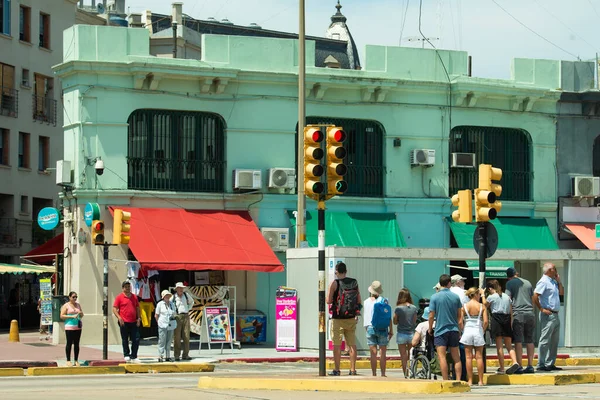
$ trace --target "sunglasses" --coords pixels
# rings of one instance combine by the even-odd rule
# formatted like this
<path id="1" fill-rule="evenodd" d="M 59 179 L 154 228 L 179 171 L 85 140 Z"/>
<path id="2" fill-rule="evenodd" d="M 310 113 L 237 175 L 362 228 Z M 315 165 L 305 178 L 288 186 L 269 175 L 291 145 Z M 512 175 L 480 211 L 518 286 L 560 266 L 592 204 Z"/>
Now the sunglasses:
<path id="1" fill-rule="evenodd" d="M 73 296 L 70 298 L 76 299 L 79 297 L 77 296 Z"/>

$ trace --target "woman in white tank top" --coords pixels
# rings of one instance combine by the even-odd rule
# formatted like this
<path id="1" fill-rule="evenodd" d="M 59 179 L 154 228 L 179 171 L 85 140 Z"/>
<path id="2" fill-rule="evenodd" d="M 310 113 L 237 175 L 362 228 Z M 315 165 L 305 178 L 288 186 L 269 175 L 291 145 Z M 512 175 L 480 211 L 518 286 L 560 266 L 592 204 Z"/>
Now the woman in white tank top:
<path id="1" fill-rule="evenodd" d="M 467 378 L 468 376 L 468 384 L 472 386 L 473 380 L 473 350 L 475 350 L 475 355 L 477 363 L 478 377 L 478 385 L 483 386 L 483 374 L 484 370 L 483 359 L 483 347 L 485 344 L 484 333 L 487 328 L 488 322 L 488 317 L 485 306 L 486 300 L 483 294 L 483 289 L 472 287 L 464 294 L 470 299 L 467 303 L 463 305 L 462 314 L 463 312 L 464 329 L 460 341 L 465 347 Z M 483 304 L 479 303 L 482 298 Z"/>

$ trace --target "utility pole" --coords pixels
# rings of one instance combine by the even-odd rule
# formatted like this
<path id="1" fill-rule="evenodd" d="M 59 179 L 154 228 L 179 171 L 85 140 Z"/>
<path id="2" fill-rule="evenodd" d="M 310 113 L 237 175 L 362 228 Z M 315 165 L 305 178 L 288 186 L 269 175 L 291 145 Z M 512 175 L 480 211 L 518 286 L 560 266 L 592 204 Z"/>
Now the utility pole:
<path id="1" fill-rule="evenodd" d="M 325 201 L 319 199 L 318 204 L 318 277 L 319 281 L 318 286 L 319 318 L 319 376 L 326 376 L 326 339 L 325 316 Z"/>
<path id="2" fill-rule="evenodd" d="M 108 272 L 109 250 L 109 244 L 106 242 L 103 246 L 103 360 L 108 360 Z"/>
<path id="3" fill-rule="evenodd" d="M 306 65 L 305 42 L 305 0 L 299 0 L 299 51 L 298 58 L 299 62 L 298 83 L 298 114 L 297 137 L 298 158 L 297 167 L 297 205 L 296 228 L 296 239 L 295 248 L 301 247 L 301 243 L 306 240 L 305 211 L 306 204 L 304 182 L 304 137 L 301 133 L 306 125 L 305 120 L 305 85 Z"/>

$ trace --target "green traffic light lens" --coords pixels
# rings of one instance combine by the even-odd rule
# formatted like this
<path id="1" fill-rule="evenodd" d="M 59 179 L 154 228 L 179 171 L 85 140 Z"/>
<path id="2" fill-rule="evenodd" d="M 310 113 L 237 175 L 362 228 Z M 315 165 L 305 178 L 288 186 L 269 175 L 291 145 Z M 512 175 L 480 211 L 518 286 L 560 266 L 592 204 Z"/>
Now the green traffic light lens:
<path id="1" fill-rule="evenodd" d="M 346 181 L 337 181 L 336 184 L 336 188 L 337 192 L 342 193 L 346 192 L 348 188 L 348 185 Z"/>

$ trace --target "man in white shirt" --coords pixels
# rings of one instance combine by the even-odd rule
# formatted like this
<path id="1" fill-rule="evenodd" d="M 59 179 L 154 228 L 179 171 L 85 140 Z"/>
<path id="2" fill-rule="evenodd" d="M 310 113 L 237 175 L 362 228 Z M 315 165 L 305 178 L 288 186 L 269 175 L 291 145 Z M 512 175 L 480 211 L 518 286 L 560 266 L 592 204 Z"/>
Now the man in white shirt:
<path id="1" fill-rule="evenodd" d="M 175 287 L 176 291 L 173 300 L 176 310 L 176 316 L 177 326 L 174 332 L 174 349 L 175 361 L 193 359 L 189 356 L 190 328 L 190 317 L 189 313 L 193 307 L 194 301 L 191 295 L 183 291 L 187 287 L 181 282 L 177 282 Z M 181 359 L 181 343 L 183 339 L 183 353 Z"/>
<path id="2" fill-rule="evenodd" d="M 450 291 L 458 295 L 463 305 L 469 301 L 465 294 L 465 280 L 468 279 L 458 274 L 456 274 L 451 277 L 451 282 L 452 286 L 450 289 Z"/>

